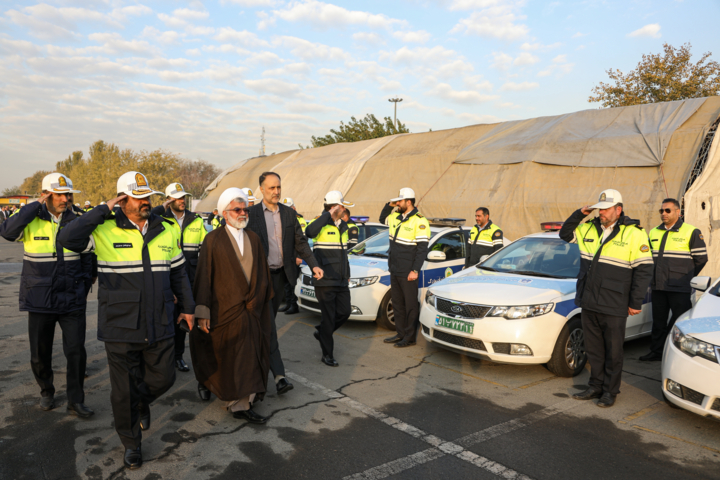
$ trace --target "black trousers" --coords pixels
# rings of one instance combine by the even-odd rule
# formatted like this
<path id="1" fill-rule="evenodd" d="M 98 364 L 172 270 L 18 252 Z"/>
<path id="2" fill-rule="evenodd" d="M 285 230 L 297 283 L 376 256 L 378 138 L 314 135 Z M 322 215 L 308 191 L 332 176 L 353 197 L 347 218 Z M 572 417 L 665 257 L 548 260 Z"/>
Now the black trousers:
<path id="1" fill-rule="evenodd" d="M 29 312 L 28 323 L 28 328 L 31 357 L 31 368 L 37 382 L 41 389 L 41 395 L 45 397 L 54 395 L 55 389 L 53 384 L 52 351 L 56 324 L 59 324 L 62 331 L 62 339 L 63 351 L 67 361 L 66 380 L 68 401 L 72 403 L 84 403 L 84 377 L 87 359 L 87 354 L 85 349 L 86 315 L 84 309 L 64 314 L 53 314 Z"/>
<path id="2" fill-rule="evenodd" d="M 298 299 L 294 292 L 295 287 L 297 282 L 286 282 L 284 289 L 284 296 L 285 302 L 288 308 L 297 305 Z"/>
<path id="3" fill-rule="evenodd" d="M 581 314 L 581 320 L 584 336 L 584 343 L 591 369 L 589 386 L 595 390 L 616 395 L 620 393 L 620 389 L 624 350 L 623 350 L 627 318 L 607 315 L 587 310 L 583 310 Z"/>
<path id="4" fill-rule="evenodd" d="M 321 312 L 321 321 L 320 325 L 316 327 L 320 337 L 320 342 L 323 355 L 333 356 L 334 346 L 333 333 L 343 325 L 349 318 L 351 311 L 351 298 L 349 288 L 346 284 L 345 286 L 316 286 L 315 291 Z"/>
<path id="5" fill-rule="evenodd" d="M 270 358 L 269 367 L 274 376 L 285 376 L 285 368 L 279 350 L 279 345 L 275 318 L 283 298 L 284 286 L 288 283 L 284 268 L 280 268 L 276 271 L 271 271 L 272 282 L 274 294 L 272 301 L 273 315 L 271 336 L 270 343 Z"/>
<path id="6" fill-rule="evenodd" d="M 692 308 L 691 293 L 672 292 L 657 290 L 652 290 L 652 310 L 653 320 L 650 349 L 653 354 L 662 355 L 667 335 L 669 334 L 678 317 Z"/>
<path id="7" fill-rule="evenodd" d="M 174 349 L 174 359 L 178 360 L 182 359 L 185 351 L 185 345 L 187 333 L 176 323 L 175 326 Z M 181 313 L 180 309 L 179 304 L 175 304 L 173 316 L 173 321 L 177 320 Z"/>
<path id="8" fill-rule="evenodd" d="M 391 296 L 397 333 L 402 339 L 410 341 L 416 341 L 417 329 L 419 322 L 418 281 L 407 281 L 407 275 L 391 275 Z"/>
<path id="9" fill-rule="evenodd" d="M 125 448 L 136 449 L 141 445 L 140 412 L 141 405 L 149 406 L 154 400 L 166 392 L 175 383 L 174 352 L 174 339 L 170 338 L 152 344 L 111 342 L 105 342 L 111 386 L 111 399 L 115 428 Z"/>

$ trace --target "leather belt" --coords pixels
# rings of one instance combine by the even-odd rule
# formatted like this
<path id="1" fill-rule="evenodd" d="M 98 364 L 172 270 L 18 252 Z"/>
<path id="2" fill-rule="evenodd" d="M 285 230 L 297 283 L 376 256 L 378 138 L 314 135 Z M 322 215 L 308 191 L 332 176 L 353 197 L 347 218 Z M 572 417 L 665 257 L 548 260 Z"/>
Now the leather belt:
<path id="1" fill-rule="evenodd" d="M 284 272 L 284 267 L 280 267 L 276 269 L 270 269 L 270 273 L 273 274 L 277 274 L 283 272 Z"/>

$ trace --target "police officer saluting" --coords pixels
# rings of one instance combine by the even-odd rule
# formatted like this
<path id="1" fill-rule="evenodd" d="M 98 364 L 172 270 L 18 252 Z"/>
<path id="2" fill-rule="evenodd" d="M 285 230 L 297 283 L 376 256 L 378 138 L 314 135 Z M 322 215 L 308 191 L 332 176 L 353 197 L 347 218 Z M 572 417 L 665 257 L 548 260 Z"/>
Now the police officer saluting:
<path id="1" fill-rule="evenodd" d="M 680 217 L 680 206 L 677 200 L 669 198 L 663 201 L 660 211 L 662 224 L 651 230 L 649 237 L 655 263 L 653 280 L 651 284 L 653 321 L 651 339 L 650 352 L 638 359 L 642 361 L 661 361 L 665 341 L 677 318 L 692 307 L 690 282 L 693 276 L 697 276 L 708 261 L 706 246 L 700 230 L 684 222 Z"/>
<path id="2" fill-rule="evenodd" d="M 174 356 L 174 322 L 186 321 L 191 329 L 194 323 L 194 303 L 180 244 L 180 232 L 170 221 L 152 213 L 148 196 L 161 193 L 150 189 L 145 175 L 132 171 L 121 176 L 117 183 L 118 197 L 78 218 L 60 232 L 59 243 L 69 250 L 80 252 L 89 246 L 97 253 L 99 281 L 98 340 L 105 342 L 111 385 L 111 399 L 115 428 L 125 448 L 124 464 L 133 470 L 142 466 L 141 431 L 150 428 L 150 403 L 169 389 L 175 381 Z M 180 306 L 180 318 L 174 319 L 174 296 Z M 115 204 L 121 206 L 112 214 Z"/>
<path id="3" fill-rule="evenodd" d="M 332 191 L 327 193 L 324 199 L 324 212 L 306 228 L 306 236 L 313 239 L 313 252 L 318 264 L 323 266 L 324 276 L 318 280 L 314 280 L 315 291 L 321 312 L 321 322 L 313 336 L 320 342 L 322 353 L 322 362 L 329 366 L 339 366 L 334 357 L 333 333 L 347 321 L 351 312 L 351 304 L 349 287 L 350 269 L 347 252 L 348 226 L 341 218 L 345 207 L 351 207 L 355 205 L 344 201 L 341 191 Z"/>
<path id="4" fill-rule="evenodd" d="M 602 192 L 597 204 L 577 210 L 563 224 L 558 236 L 569 243 L 577 243 L 581 256 L 581 262 L 576 291 L 575 304 L 582 308 L 581 319 L 584 336 L 584 343 L 591 369 L 589 385 L 586 390 L 572 396 L 578 400 L 600 399 L 596 405 L 600 407 L 612 407 L 620 391 L 623 357 L 623 348 L 627 317 L 641 313 L 643 301 L 652 276 L 653 262 L 647 235 L 637 221 L 624 216 L 621 194 L 617 191 L 610 189 Z M 599 217 L 585 223 L 580 224 L 595 208 L 599 209 Z"/>
<path id="5" fill-rule="evenodd" d="M 0 226 L 0 235 L 7 240 L 24 242 L 24 252 L 20 298 L 20 311 L 28 311 L 28 330 L 31 355 L 31 369 L 41 389 L 40 408 L 47 411 L 55 408 L 52 362 L 52 352 L 55 327 L 58 323 L 62 331 L 63 350 L 67 360 L 66 377 L 68 403 L 67 412 L 86 418 L 95 413 L 84 405 L 84 378 L 87 356 L 84 345 L 86 326 L 86 291 L 89 275 L 78 253 L 62 248 L 57 237 L 70 223 L 78 218 L 72 211 L 68 196 L 79 191 L 74 190 L 72 182 L 67 176 L 53 172 L 42 179 L 42 194 L 39 201 L 30 203 Z"/>
<path id="6" fill-rule="evenodd" d="M 475 213 L 476 224 L 471 230 L 468 239 L 468 245 L 465 265 L 465 269 L 480 262 L 482 256 L 489 255 L 503 247 L 503 233 L 499 226 L 495 225 L 489 218 L 489 210 L 484 207 L 479 207 Z"/>
<path id="7" fill-rule="evenodd" d="M 186 261 L 185 267 L 191 286 L 193 285 L 199 256 L 199 250 L 207 232 L 203 224 L 202 217 L 187 209 L 187 203 L 191 197 L 179 183 L 172 183 L 165 189 L 166 201 L 160 206 L 153 208 L 152 213 L 163 217 L 172 223 L 180 235 L 180 245 Z M 185 372 L 189 371 L 189 367 L 184 360 L 185 342 L 187 333 L 184 328 L 175 328 L 175 367 L 180 371 Z M 180 305 L 176 303 L 173 317 L 177 319 L 180 315 Z"/>
<path id="8" fill-rule="evenodd" d="M 359 230 L 357 226 L 352 219 L 350 210 L 345 209 L 342 216 L 343 221 L 345 221 L 348 227 L 348 240 L 347 245 L 350 250 L 354 248 L 357 245 L 359 237 Z"/>
<path id="9" fill-rule="evenodd" d="M 380 215 L 380 222 L 389 225 L 389 241 L 388 264 L 391 277 L 391 296 L 397 335 L 384 339 L 384 343 L 394 343 L 396 347 L 401 348 L 415 345 L 419 318 L 418 285 L 419 273 L 427 255 L 430 230 L 428 220 L 419 213 L 415 205 L 415 192 L 410 188 L 402 188 L 398 196 L 385 205 Z M 396 206 L 397 212 L 392 211 Z"/>

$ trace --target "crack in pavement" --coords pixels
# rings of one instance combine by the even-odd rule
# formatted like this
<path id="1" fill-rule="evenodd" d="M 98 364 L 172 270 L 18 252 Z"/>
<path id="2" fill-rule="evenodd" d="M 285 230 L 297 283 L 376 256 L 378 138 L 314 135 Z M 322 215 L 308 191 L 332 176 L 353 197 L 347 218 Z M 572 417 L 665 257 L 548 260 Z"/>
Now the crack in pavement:
<path id="1" fill-rule="evenodd" d="M 622 370 L 623 373 L 626 373 L 635 376 L 662 383 L 662 380 L 661 380 L 643 375 L 631 372 L 626 370 Z"/>
<path id="2" fill-rule="evenodd" d="M 424 362 L 425 364 L 427 359 L 434 355 L 436 353 L 432 353 L 423 357 L 418 363 L 398 372 L 392 376 L 388 376 L 375 378 L 370 378 L 355 380 L 348 383 L 339 387 L 335 391 L 343 394 L 344 396 L 343 390 L 348 387 L 361 383 L 369 381 L 375 381 L 396 379 L 402 374 L 406 373 L 413 369 L 420 367 Z"/>

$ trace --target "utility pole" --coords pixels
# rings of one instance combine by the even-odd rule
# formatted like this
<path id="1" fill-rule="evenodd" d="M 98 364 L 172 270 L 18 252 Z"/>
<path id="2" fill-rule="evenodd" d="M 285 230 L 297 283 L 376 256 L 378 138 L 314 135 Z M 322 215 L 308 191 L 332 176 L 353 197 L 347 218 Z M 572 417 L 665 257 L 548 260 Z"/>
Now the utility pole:
<path id="1" fill-rule="evenodd" d="M 401 98 L 396 97 L 388 100 L 389 102 L 393 102 L 394 104 L 394 124 L 397 131 L 397 104 L 398 102 L 402 102 L 404 100 Z"/>
<path id="2" fill-rule="evenodd" d="M 261 138 L 260 136 L 261 142 L 261 146 L 259 154 L 259 156 L 266 156 L 265 149 L 265 129 L 263 125 L 262 129 Z"/>

